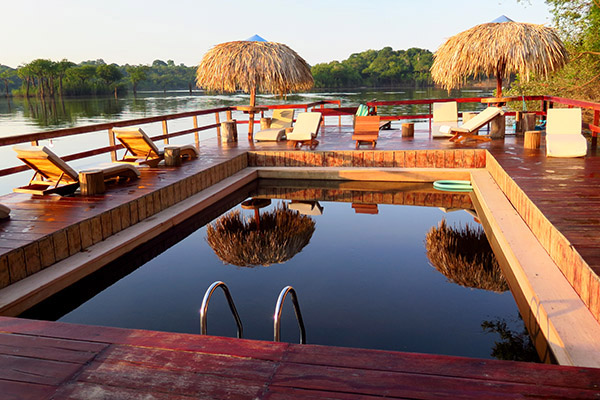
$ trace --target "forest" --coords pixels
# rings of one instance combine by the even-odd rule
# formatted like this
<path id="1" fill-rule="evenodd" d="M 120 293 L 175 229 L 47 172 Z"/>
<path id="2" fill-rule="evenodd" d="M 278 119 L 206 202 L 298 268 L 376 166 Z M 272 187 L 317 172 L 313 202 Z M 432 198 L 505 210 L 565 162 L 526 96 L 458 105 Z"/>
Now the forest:
<path id="1" fill-rule="evenodd" d="M 195 86 L 195 67 L 189 67 L 182 64 L 176 65 L 173 60 L 164 61 L 157 59 L 150 65 L 127 65 L 107 64 L 101 59 L 82 62 L 78 64 L 65 59 L 58 61 L 43 59 L 38 59 L 15 68 L 0 65 L 0 77 L 1 91 L 6 95 L 29 97 L 101 95 L 114 94 L 115 96 L 131 91 L 135 94 L 139 90 L 192 90 Z M 316 88 L 371 87 L 392 87 L 402 85 L 420 86 L 431 84 L 429 71 L 432 61 L 432 53 L 427 50 L 415 49 L 394 51 L 390 46 L 379 50 L 369 50 L 351 55 L 348 59 L 341 62 L 334 61 L 313 66 L 312 71 Z"/>

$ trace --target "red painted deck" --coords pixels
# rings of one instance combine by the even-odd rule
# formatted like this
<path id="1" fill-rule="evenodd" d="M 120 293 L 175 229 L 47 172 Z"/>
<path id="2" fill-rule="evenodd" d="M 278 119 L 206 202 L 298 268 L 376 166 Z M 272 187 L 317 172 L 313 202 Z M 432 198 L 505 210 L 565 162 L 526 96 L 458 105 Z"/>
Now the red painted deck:
<path id="1" fill-rule="evenodd" d="M 591 399 L 600 397 L 600 370 L 514 362 L 505 362 L 455 357 L 268 342 L 215 337 L 98 327 L 5 318 L 0 318 L 0 391 L 3 399 L 161 399 L 211 398 L 252 399 L 313 398 L 348 399 L 384 397 L 423 399 L 452 398 L 532 398 Z"/>

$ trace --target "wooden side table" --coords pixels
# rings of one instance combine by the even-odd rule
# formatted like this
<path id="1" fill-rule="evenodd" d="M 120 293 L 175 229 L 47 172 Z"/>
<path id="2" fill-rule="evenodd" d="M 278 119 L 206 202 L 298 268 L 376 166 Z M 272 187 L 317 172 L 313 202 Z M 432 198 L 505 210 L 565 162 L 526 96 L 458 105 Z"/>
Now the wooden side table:
<path id="1" fill-rule="evenodd" d="M 402 126 L 402 137 L 414 137 L 414 123 L 403 123 Z"/>
<path id="2" fill-rule="evenodd" d="M 104 174 L 103 170 L 88 170 L 79 172 L 80 190 L 82 195 L 87 196 L 102 194 L 105 192 Z"/>
<path id="3" fill-rule="evenodd" d="M 530 131 L 526 131 L 524 135 L 524 148 L 533 149 L 535 149 L 540 148 L 541 142 L 541 131 L 537 130 L 534 130 Z"/>

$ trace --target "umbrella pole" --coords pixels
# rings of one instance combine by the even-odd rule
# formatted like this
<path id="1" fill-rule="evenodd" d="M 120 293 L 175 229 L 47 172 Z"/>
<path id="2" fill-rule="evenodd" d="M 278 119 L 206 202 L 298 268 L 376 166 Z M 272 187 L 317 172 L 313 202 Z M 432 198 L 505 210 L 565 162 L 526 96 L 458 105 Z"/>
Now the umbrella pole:
<path id="1" fill-rule="evenodd" d="M 254 112 L 250 109 L 249 116 L 248 138 L 249 142 L 253 140 L 254 120 Z M 256 88 L 252 88 L 250 94 L 250 105 L 252 109 L 255 106 L 256 96 Z"/>
<path id="2" fill-rule="evenodd" d="M 496 96 L 498 98 L 502 97 L 502 79 L 500 75 L 498 73 L 497 78 Z"/>

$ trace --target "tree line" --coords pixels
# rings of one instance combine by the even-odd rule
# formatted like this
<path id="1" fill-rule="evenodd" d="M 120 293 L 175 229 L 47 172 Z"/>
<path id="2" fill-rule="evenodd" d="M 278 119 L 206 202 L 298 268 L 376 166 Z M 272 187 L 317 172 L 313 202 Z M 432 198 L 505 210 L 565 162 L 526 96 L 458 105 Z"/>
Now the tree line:
<path id="1" fill-rule="evenodd" d="M 165 61 L 156 60 L 150 65 L 127 65 L 107 64 L 102 59 L 82 62 L 77 64 L 68 60 L 54 61 L 46 59 L 37 59 L 16 68 L 0 65 L 0 79 L 6 96 L 12 95 L 30 97 L 102 95 L 124 93 L 132 89 L 134 94 L 139 90 L 191 90 L 195 85 L 195 67 L 188 67 L 183 64 L 176 65 L 172 60 Z M 346 61 L 317 64 L 312 68 L 316 88 L 369 87 L 391 87 L 401 85 L 424 85 L 431 84 L 429 70 L 433 59 L 431 51 L 416 48 L 394 51 L 390 46 L 379 50 L 369 50 L 351 55 Z"/>
<path id="2" fill-rule="evenodd" d="M 68 60 L 54 61 L 46 59 L 37 59 L 13 69 L 7 66 L 0 65 L 0 80 L 4 87 L 5 96 L 13 95 L 28 97 L 39 96 L 37 97 L 100 95 L 113 94 L 116 98 L 119 93 L 124 93 L 131 89 L 135 95 L 138 89 L 147 90 L 161 90 L 186 89 L 191 90 L 194 85 L 195 75 L 195 67 L 188 67 L 182 64 L 176 65 L 171 59 L 166 62 L 157 59 L 150 66 L 144 65 L 128 65 L 107 64 L 102 59 L 84 62 L 76 64 Z"/>
<path id="3" fill-rule="evenodd" d="M 433 53 L 426 49 L 412 48 L 405 50 L 394 50 L 390 47 L 385 47 L 380 50 L 369 50 L 353 54 L 347 60 L 316 64 L 311 68 L 315 83 L 315 87 L 322 88 L 386 87 L 413 86 L 421 86 L 432 85 L 430 70 L 433 60 Z"/>

